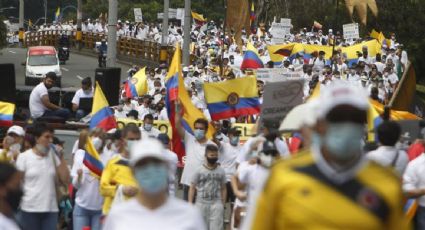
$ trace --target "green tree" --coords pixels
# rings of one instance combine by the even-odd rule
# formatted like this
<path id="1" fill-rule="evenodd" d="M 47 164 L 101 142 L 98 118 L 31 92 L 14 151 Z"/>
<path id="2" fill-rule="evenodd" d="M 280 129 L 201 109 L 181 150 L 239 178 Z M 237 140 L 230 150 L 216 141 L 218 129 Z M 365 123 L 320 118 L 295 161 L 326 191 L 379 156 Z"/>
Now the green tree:
<path id="1" fill-rule="evenodd" d="M 3 22 L 3 17 L 0 17 L 0 49 L 1 49 L 7 46 L 7 28 L 6 26 Z"/>

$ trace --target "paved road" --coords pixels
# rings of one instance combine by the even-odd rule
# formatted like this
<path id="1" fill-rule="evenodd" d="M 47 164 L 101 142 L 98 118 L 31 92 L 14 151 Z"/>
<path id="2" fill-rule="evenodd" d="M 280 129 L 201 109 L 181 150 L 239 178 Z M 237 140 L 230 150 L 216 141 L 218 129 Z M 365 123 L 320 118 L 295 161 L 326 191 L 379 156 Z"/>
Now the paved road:
<path id="1" fill-rule="evenodd" d="M 75 87 L 79 88 L 81 80 L 86 77 L 90 77 L 94 80 L 95 69 L 96 69 L 98 63 L 97 58 L 80 55 L 71 52 L 69 61 L 66 62 L 66 65 L 61 65 L 62 75 L 62 87 Z M 0 63 L 11 63 L 15 64 L 16 84 L 19 85 L 24 85 L 25 71 L 25 66 L 20 65 L 25 61 L 26 55 L 27 50 L 19 48 L 7 48 L 2 50 L 1 49 L 0 59 Z M 122 80 L 126 79 L 126 72 L 129 68 L 129 66 L 118 64 L 121 69 L 121 78 Z"/>

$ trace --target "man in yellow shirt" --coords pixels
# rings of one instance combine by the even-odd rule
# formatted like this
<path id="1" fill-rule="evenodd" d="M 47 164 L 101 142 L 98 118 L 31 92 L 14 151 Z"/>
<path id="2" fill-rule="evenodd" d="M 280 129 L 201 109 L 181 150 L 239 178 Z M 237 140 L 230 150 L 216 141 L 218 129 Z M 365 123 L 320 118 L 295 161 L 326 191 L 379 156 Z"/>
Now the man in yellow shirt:
<path id="1" fill-rule="evenodd" d="M 104 202 L 102 212 L 105 215 L 107 215 L 109 211 L 114 200 L 116 194 L 119 188 L 121 190 L 123 195 L 127 198 L 135 196 L 138 192 L 138 187 L 133 175 L 129 166 L 129 150 L 134 143 L 141 139 L 141 135 L 140 130 L 138 126 L 134 124 L 128 124 L 122 131 L 122 135 L 121 140 L 119 146 L 119 150 L 120 154 L 112 158 L 107 164 L 102 173 L 100 181 L 100 193 L 104 198 Z"/>
<path id="2" fill-rule="evenodd" d="M 290 160 L 277 163 L 273 166 L 270 176 L 257 200 L 257 205 L 252 213 L 253 217 L 248 218 L 245 229 L 347 229 L 406 229 L 407 225 L 402 209 L 402 194 L 400 180 L 392 171 L 366 159 L 362 152 L 362 142 L 365 132 L 365 125 L 369 106 L 367 96 L 360 88 L 355 88 L 342 83 L 335 83 L 321 92 L 317 110 L 317 122 L 314 129 L 312 149 Z"/>

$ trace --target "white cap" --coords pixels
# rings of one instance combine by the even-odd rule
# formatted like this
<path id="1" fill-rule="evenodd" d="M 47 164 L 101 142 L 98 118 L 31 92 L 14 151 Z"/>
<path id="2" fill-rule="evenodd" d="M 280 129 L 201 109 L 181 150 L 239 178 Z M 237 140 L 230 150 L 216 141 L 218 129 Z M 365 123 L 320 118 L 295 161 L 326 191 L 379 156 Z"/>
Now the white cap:
<path id="1" fill-rule="evenodd" d="M 13 125 L 15 126 L 12 126 L 8 129 L 7 134 L 13 133 L 19 136 L 25 136 L 25 132 L 23 128 L 19 126 Z"/>
<path id="2" fill-rule="evenodd" d="M 156 139 L 151 138 L 147 138 L 140 141 L 137 141 L 132 147 L 130 153 L 130 165 L 133 166 L 138 162 L 143 159 L 149 157 L 155 158 L 163 161 L 167 161 L 164 154 L 164 149 L 163 144 Z"/>
<path id="3" fill-rule="evenodd" d="M 328 113 L 330 111 L 337 106 L 342 105 L 350 105 L 356 108 L 363 110 L 367 110 L 369 107 L 369 103 L 367 94 L 366 90 L 362 88 L 357 86 L 353 86 L 347 83 L 340 81 L 334 81 L 330 86 L 322 90 L 320 97 L 318 98 L 320 106 L 317 107 L 318 118 L 324 118 Z"/>
<path id="4" fill-rule="evenodd" d="M 186 67 L 183 67 L 182 71 L 185 72 L 189 72 L 189 68 L 185 66 Z"/>
<path id="5" fill-rule="evenodd" d="M 313 126 L 316 122 L 316 116 L 315 109 L 317 106 L 317 100 L 313 100 L 297 106 L 292 109 L 286 116 L 282 122 L 279 128 L 279 131 L 283 132 L 287 132 L 299 130 L 304 126 L 308 126 L 309 127 Z"/>

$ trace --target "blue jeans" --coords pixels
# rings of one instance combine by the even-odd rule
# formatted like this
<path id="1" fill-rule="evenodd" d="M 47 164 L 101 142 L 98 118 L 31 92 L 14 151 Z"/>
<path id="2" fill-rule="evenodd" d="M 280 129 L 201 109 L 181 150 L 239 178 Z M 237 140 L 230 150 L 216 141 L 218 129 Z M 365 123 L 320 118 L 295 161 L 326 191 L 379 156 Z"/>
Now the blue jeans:
<path id="1" fill-rule="evenodd" d="M 71 113 L 69 109 L 60 108 L 62 109 L 54 110 L 55 111 L 50 110 L 46 110 L 43 115 L 43 117 L 60 117 L 66 120 L 70 117 Z"/>
<path id="2" fill-rule="evenodd" d="M 34 212 L 28 212 L 20 210 L 18 214 L 18 221 L 22 228 L 22 230 L 55 230 L 57 229 L 58 219 L 58 212 L 42 212 L 38 213 Z"/>
<path id="3" fill-rule="evenodd" d="M 82 228 L 87 226 L 91 227 L 91 230 L 99 230 L 101 229 L 100 224 L 100 219 L 102 214 L 102 210 L 89 210 L 82 207 L 76 204 L 75 204 L 73 212 L 73 229 L 76 230 L 80 230 L 84 229 Z"/>

